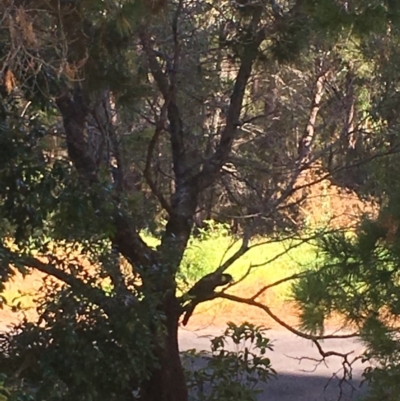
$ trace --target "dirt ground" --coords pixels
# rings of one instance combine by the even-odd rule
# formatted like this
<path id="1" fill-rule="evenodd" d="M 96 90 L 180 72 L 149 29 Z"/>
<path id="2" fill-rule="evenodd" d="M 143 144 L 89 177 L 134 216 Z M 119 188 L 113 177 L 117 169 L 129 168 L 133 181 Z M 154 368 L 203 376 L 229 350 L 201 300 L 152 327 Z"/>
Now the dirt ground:
<path id="1" fill-rule="evenodd" d="M 258 325 L 278 330 L 284 328 L 270 317 L 264 311 L 259 308 L 226 300 L 215 300 L 200 305 L 195 311 L 186 328 L 190 330 L 201 330 L 210 327 L 224 327 L 227 322 L 233 322 L 239 324 L 245 321 Z M 39 292 L 42 285 L 44 276 L 39 273 L 35 273 L 23 278 L 19 273 L 6 285 L 6 289 L 4 293 L 9 301 L 20 302 L 23 309 L 18 312 L 12 311 L 10 307 L 4 306 L 0 311 L 0 329 L 4 329 L 7 326 L 21 321 L 24 317 L 33 322 L 36 318 L 34 306 L 34 297 Z M 297 327 L 299 323 L 298 314 L 294 305 L 289 302 L 282 302 L 282 295 L 278 295 L 272 289 L 258 298 L 259 301 L 270 308 L 272 312 L 290 326 Z M 232 291 L 236 295 L 242 297 L 248 297 L 257 292 L 261 286 L 258 288 L 253 284 L 250 286 L 243 283 Z M 331 319 L 330 325 L 338 326 L 340 323 L 338 319 Z"/>

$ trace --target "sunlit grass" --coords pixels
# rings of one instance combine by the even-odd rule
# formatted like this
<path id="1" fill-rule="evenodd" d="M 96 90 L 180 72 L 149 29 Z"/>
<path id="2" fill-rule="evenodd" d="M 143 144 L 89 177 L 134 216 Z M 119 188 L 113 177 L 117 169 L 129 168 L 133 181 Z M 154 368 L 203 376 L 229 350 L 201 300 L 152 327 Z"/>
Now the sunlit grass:
<path id="1" fill-rule="evenodd" d="M 226 272 L 231 274 L 236 282 L 243 279 L 243 283 L 251 287 L 257 287 L 262 285 L 269 284 L 300 271 L 312 264 L 316 257 L 316 250 L 314 245 L 308 242 L 293 241 L 289 240 L 276 242 L 272 241 L 267 238 L 259 238 L 251 244 L 251 249 L 232 264 Z M 236 252 L 238 251 L 241 245 L 241 241 L 234 242 L 231 237 L 219 237 L 195 243 L 189 248 L 185 255 L 182 269 L 189 269 L 191 260 L 196 262 L 195 267 L 199 266 L 192 276 L 197 275 L 196 280 L 203 275 L 213 271 Z M 287 293 L 290 283 L 280 285 L 279 293 L 284 297 Z"/>

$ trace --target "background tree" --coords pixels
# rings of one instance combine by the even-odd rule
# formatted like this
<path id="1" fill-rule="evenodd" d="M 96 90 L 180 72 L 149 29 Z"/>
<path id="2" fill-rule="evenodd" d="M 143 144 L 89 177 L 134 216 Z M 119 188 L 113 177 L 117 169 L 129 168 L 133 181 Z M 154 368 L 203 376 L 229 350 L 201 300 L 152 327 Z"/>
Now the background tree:
<path id="1" fill-rule="evenodd" d="M 282 227 L 290 236 L 299 235 L 303 227 L 299 213 L 311 186 L 332 175 L 342 186 L 354 188 L 367 195 L 378 189 L 364 186 L 370 170 L 362 168 L 354 175 L 340 173 L 397 150 L 394 120 L 380 115 L 384 81 L 376 72 L 387 64 L 377 56 L 372 62 L 367 59 L 375 41 L 396 40 L 396 12 L 390 4 L 373 4 L 361 0 L 343 4 L 338 1 L 248 2 L 151 1 L 14 1 L 2 3 L 2 104 L 1 215 L 3 219 L 2 280 L 12 275 L 11 264 L 24 270 L 36 269 L 58 280 L 48 285 L 37 324 L 24 323 L 21 333 L 6 334 L 2 352 L 13 378 L 34 385 L 38 399 L 45 397 L 68 399 L 91 398 L 129 399 L 136 389 L 143 400 L 186 401 L 187 390 L 180 359 L 177 338 L 179 320 L 188 305 L 227 294 L 213 292 L 232 263 L 250 249 L 250 237 L 261 232 L 282 238 Z M 212 216 L 233 223 L 243 237 L 241 249 L 215 269 L 211 277 L 218 278 L 207 294 L 195 294 L 196 285 L 180 292 L 177 277 L 193 226 Z M 143 229 L 160 233 L 160 244 L 154 249 L 143 240 Z M 88 258 L 97 268 L 88 273 L 83 261 Z M 118 384 L 106 372 L 117 372 Z M 27 343 L 33 353 L 20 353 Z M 91 377 L 80 374 L 90 366 Z M 70 347 L 78 353 L 60 353 Z M 122 270 L 121 257 L 129 267 Z"/>

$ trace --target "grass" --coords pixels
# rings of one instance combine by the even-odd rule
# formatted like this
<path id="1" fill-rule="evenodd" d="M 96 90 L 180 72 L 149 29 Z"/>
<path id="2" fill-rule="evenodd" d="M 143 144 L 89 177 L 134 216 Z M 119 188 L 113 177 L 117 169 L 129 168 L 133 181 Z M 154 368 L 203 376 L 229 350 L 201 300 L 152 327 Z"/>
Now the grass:
<path id="1" fill-rule="evenodd" d="M 227 272 L 233 276 L 235 281 L 240 280 L 249 272 L 245 279 L 246 284 L 255 285 L 265 282 L 271 283 L 300 271 L 311 264 L 316 259 L 316 249 L 312 243 L 296 240 L 273 241 L 268 238 L 259 237 L 251 243 L 250 250 L 233 263 Z M 226 233 L 221 234 L 218 229 L 213 234 L 202 238 L 192 238 L 189 242 L 180 269 L 179 279 L 190 285 L 205 275 L 212 272 L 240 249 L 241 242 Z M 158 239 L 149 235 L 142 235 L 145 242 L 152 247 L 156 247 L 159 243 Z M 290 283 L 280 285 L 280 294 L 282 298 L 286 296 Z"/>
<path id="2" fill-rule="evenodd" d="M 233 276 L 236 283 L 228 291 L 240 297 L 248 298 L 255 294 L 263 287 L 301 271 L 311 264 L 316 258 L 316 249 L 309 243 L 303 243 L 290 241 L 274 242 L 269 242 L 268 238 L 259 238 L 252 245 L 256 245 L 233 264 L 227 271 Z M 202 328 L 211 324 L 219 326 L 231 321 L 237 324 L 247 321 L 272 327 L 278 326 L 264 312 L 257 308 L 223 299 L 217 299 L 199 305 L 190 321 L 190 328 Z M 197 242 L 191 245 L 186 252 L 182 265 L 182 270 L 192 268 L 191 274 L 195 279 L 213 271 L 236 251 L 240 248 L 240 243 L 235 243 L 232 247 L 232 237 L 220 237 Z M 290 298 L 290 287 L 292 282 L 288 281 L 265 291 L 257 300 L 271 308 L 279 316 L 284 316 L 286 322 L 293 325 L 298 324 L 297 309 L 293 304 L 287 302 Z M 251 267 L 250 272 L 244 280 L 240 281 L 248 272 Z"/>
<path id="3" fill-rule="evenodd" d="M 262 282 L 274 282 L 299 271 L 311 263 L 315 258 L 315 249 L 311 244 L 292 241 L 271 242 L 266 238 L 260 238 L 252 244 L 252 248 L 244 255 L 234 262 L 227 272 L 231 274 L 236 281 L 239 280 L 251 270 L 245 280 L 248 284 L 256 285 Z M 183 273 L 191 268 L 195 269 L 191 273 L 194 279 L 198 279 L 203 275 L 211 272 L 236 252 L 240 247 L 240 242 L 237 242 L 232 245 L 233 241 L 231 237 L 221 237 L 207 240 L 196 243 L 190 247 L 186 253 L 182 266 Z M 285 286 L 282 286 L 282 291 L 285 292 Z M 189 265 L 194 261 L 194 265 Z"/>

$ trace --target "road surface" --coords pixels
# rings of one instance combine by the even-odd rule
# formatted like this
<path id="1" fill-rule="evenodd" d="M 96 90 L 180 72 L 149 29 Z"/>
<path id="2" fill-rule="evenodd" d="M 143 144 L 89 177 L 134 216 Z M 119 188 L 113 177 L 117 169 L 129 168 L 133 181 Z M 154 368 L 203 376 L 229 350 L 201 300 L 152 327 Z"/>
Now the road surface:
<path id="1" fill-rule="evenodd" d="M 355 401 L 366 391 L 365 386 L 360 388 L 361 373 L 365 367 L 357 361 L 353 367 L 353 380 L 351 384 L 344 383 L 340 388 L 341 360 L 337 357 L 331 357 L 326 364 L 318 364 L 314 361 L 304 359 L 300 361 L 299 358 L 306 357 L 319 359 L 319 354 L 316 348 L 308 341 L 300 338 L 286 331 L 278 330 L 269 330 L 267 336 L 274 342 L 274 351 L 269 355 L 273 367 L 278 373 L 277 379 L 273 379 L 263 386 L 263 393 L 260 397 L 259 401 L 337 401 L 342 390 L 342 401 Z M 199 331 L 181 330 L 179 339 L 181 351 L 192 348 L 209 350 L 209 339 L 206 335 L 221 335 L 223 330 L 213 329 L 206 329 Z M 324 351 L 335 351 L 343 353 L 353 351 L 356 356 L 362 352 L 362 346 L 357 340 L 328 340 L 323 342 Z M 332 379 L 336 372 L 338 377 Z"/>

